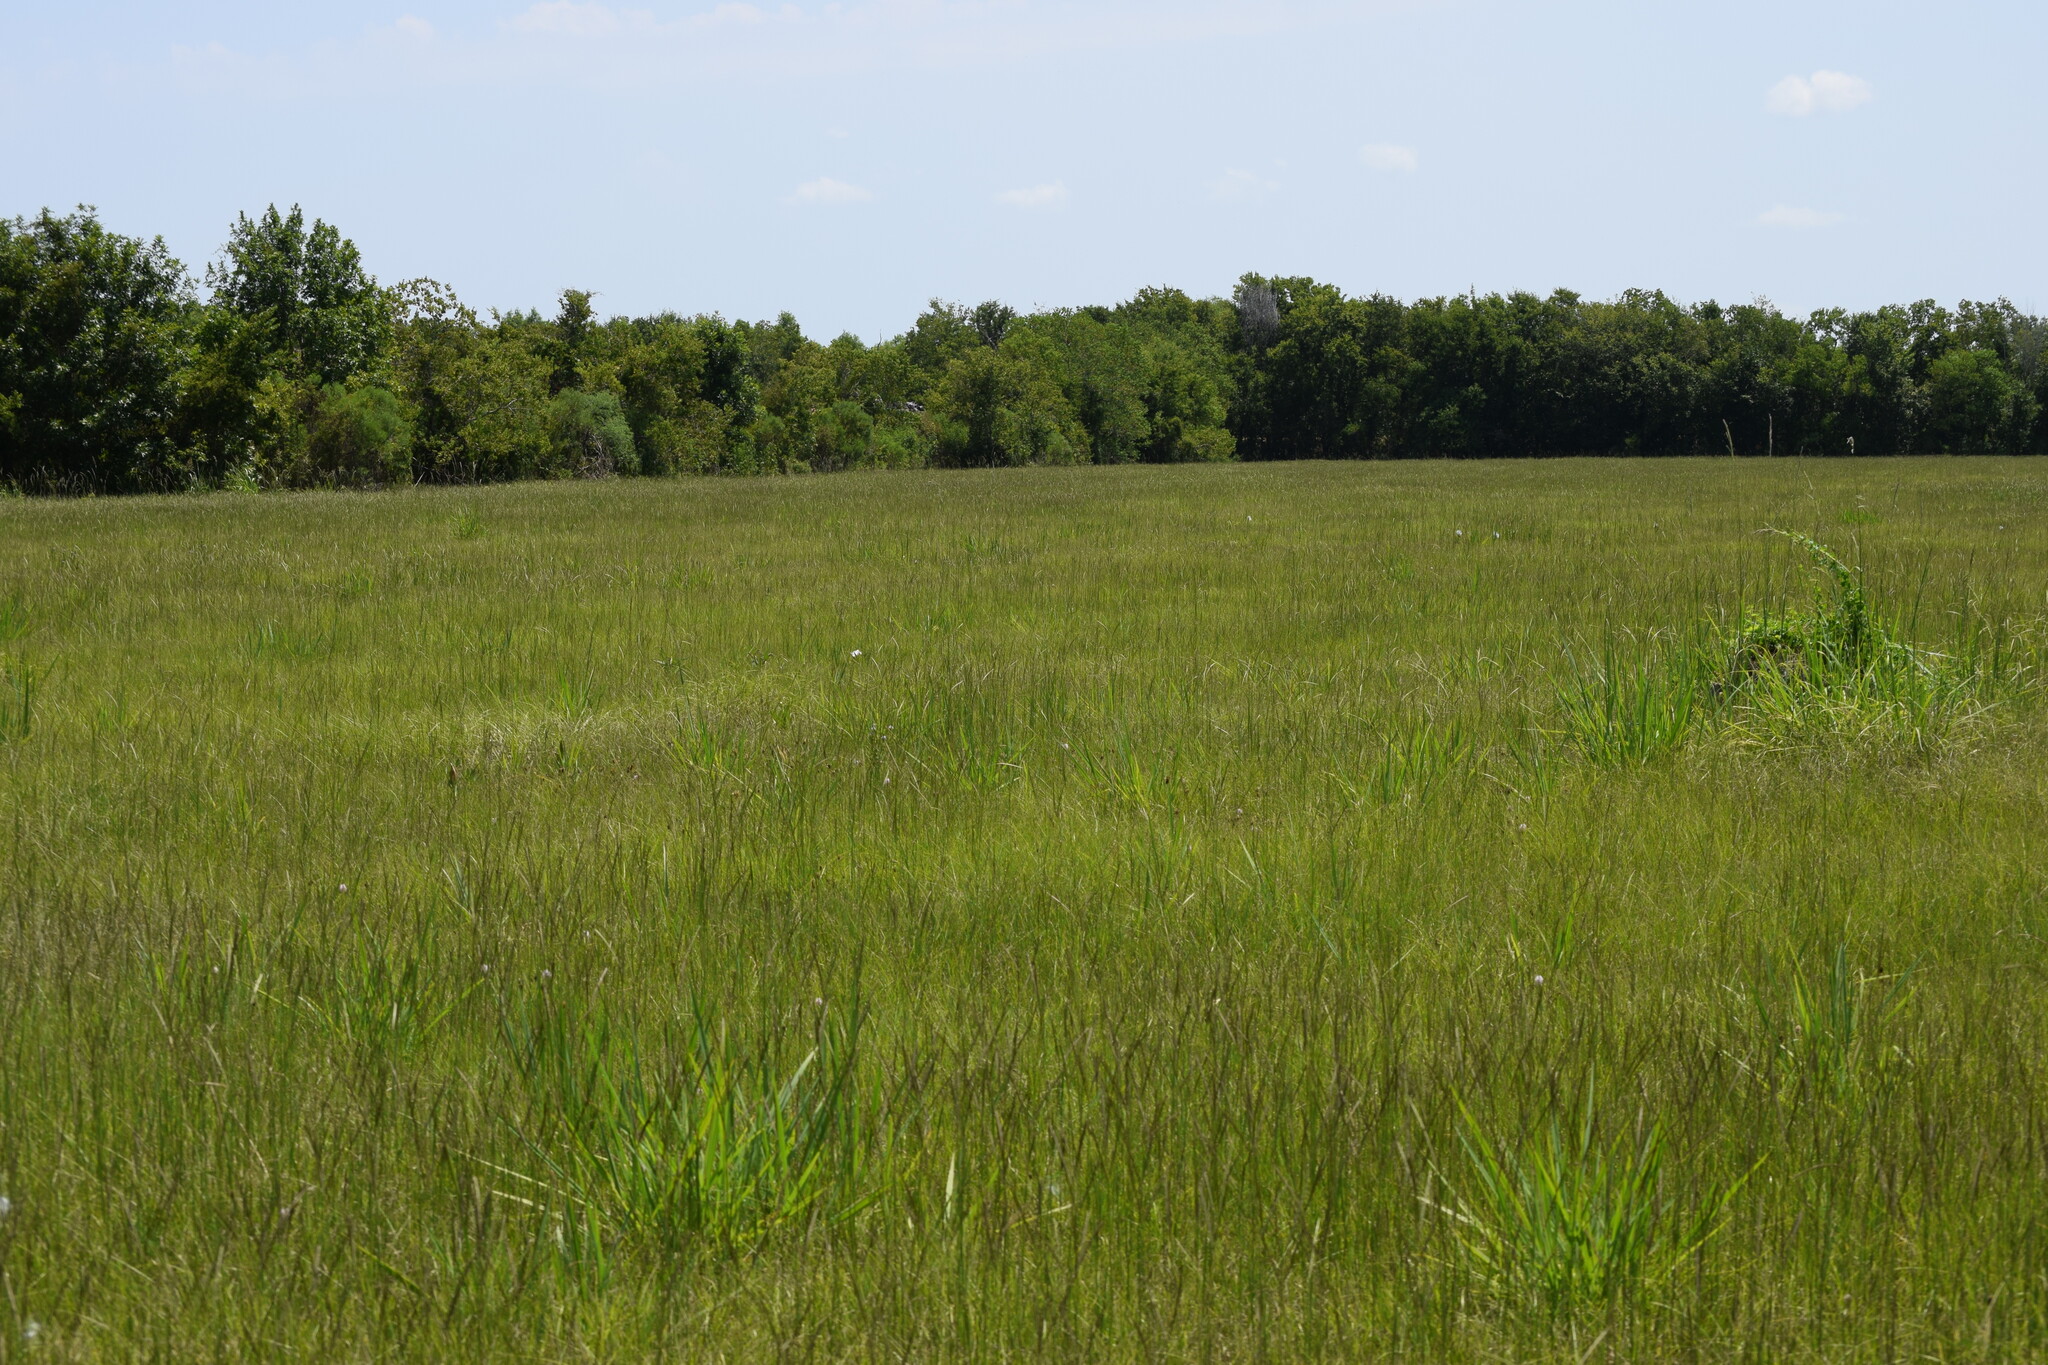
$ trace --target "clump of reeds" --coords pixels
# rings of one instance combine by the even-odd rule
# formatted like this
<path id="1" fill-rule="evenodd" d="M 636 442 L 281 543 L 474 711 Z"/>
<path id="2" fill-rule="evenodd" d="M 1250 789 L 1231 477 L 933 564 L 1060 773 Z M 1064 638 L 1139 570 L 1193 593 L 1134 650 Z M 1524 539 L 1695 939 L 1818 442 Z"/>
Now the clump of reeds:
<path id="1" fill-rule="evenodd" d="M 1780 531 L 1804 550 L 1827 582 L 1809 605 L 1774 611 L 1747 611 L 1734 628 L 1625 660 L 1611 651 L 1596 664 L 1575 668 L 1557 694 L 1565 734 L 1584 757 L 1600 765 L 1639 763 L 1678 748 L 1695 733 L 1712 731 L 1742 742 L 1772 746 L 1828 734 L 1927 742 L 1986 712 L 1999 691 L 2017 684 L 2024 674 L 1998 631 L 1972 618 L 1956 652 L 1946 654 L 1914 645 L 1874 601 L 1860 572 L 1812 537 Z"/>
<path id="2" fill-rule="evenodd" d="M 1578 1123 L 1567 1128 L 1554 1115 L 1540 1136 L 1517 1147 L 1496 1143 L 1462 1103 L 1458 1138 L 1466 1159 L 1467 1179 L 1446 1178 L 1456 1193 L 1447 1212 L 1469 1269 L 1504 1308 L 1568 1317 L 1585 1308 L 1625 1299 L 1657 1284 L 1702 1247 L 1722 1226 L 1728 1206 L 1747 1180 L 1747 1174 L 1716 1186 L 1691 1209 L 1680 1209 L 1668 1191 L 1665 1176 L 1667 1148 L 1663 1125 L 1653 1122 L 1604 1142 L 1597 1135 L 1592 1089 L 1589 1085 Z"/>
<path id="3" fill-rule="evenodd" d="M 583 1236 L 645 1243 L 666 1250 L 744 1251 L 784 1227 L 818 1217 L 835 1222 L 863 1206 L 857 1096 L 853 1080 L 862 1023 L 858 1007 L 843 1021 L 821 1020 L 814 1046 L 786 1071 L 700 1012 L 693 1014 L 674 1060 L 658 1059 L 597 1015 L 565 1001 L 539 1004 L 507 1037 L 533 1101 L 532 1119 L 520 1136 L 541 1169 L 521 1178 Z"/>
<path id="4" fill-rule="evenodd" d="M 1739 739 L 1768 744 L 1824 733 L 1927 741 L 1987 711 L 1997 687 L 2016 679 L 2015 671 L 1983 629 L 1970 632 L 1958 653 L 1944 654 L 1906 642 L 1896 622 L 1877 608 L 1859 571 L 1809 536 L 1785 531 L 1825 577 L 1826 585 L 1809 606 L 1772 613 L 1746 613 L 1722 647 L 1723 663 L 1712 685 L 1727 731 Z"/>

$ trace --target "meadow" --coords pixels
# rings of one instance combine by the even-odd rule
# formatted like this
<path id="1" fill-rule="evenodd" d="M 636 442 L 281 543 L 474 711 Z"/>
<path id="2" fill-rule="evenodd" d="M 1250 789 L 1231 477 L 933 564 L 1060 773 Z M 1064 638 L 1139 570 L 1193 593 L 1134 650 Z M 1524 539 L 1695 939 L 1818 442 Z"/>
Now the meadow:
<path id="1" fill-rule="evenodd" d="M 383 492 L 0 502 L 0 1359 L 886 1359 L 2003 1361 L 2048 1358 L 2048 723 L 2037 682 L 2048 635 L 2048 466 L 2028 459 L 1276 464 L 579 482 Z M 1822 639 L 1856 593 L 1873 623 L 1850 657 Z M 1806 534 L 1857 570 L 1839 581 L 1796 539 Z"/>

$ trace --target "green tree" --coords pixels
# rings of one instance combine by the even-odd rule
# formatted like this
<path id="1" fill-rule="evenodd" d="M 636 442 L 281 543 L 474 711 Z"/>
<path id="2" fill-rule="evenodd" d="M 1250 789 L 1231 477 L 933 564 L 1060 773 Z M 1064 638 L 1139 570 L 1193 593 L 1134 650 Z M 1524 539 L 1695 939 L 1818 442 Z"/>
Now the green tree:
<path id="1" fill-rule="evenodd" d="M 585 370 L 598 329 L 590 293 L 569 288 L 561 293 L 558 313 L 553 323 L 554 334 L 548 349 L 554 364 L 550 379 L 551 394 L 585 387 Z"/>
<path id="2" fill-rule="evenodd" d="M 974 467 L 1082 462 L 1086 457 L 1085 438 L 1057 385 L 1031 360 L 990 348 L 975 348 L 950 363 L 938 396 L 937 409 L 944 425 L 938 456 L 941 463 Z"/>
<path id="3" fill-rule="evenodd" d="M 111 490 L 167 487 L 184 478 L 187 466 L 177 439 L 178 385 L 193 309 L 189 278 L 159 239 L 146 242 L 108 232 L 88 207 L 62 217 L 45 210 L 33 219 L 0 220 L 0 482 L 31 489 Z"/>
<path id="4" fill-rule="evenodd" d="M 407 408 L 392 391 L 378 386 L 351 390 L 337 384 L 327 386 L 307 419 L 304 471 L 291 482 L 338 486 L 354 486 L 399 483 L 410 481 L 411 423 Z"/>
<path id="5" fill-rule="evenodd" d="M 633 434 L 616 394 L 571 389 L 555 394 L 548 407 L 548 432 L 551 456 L 550 473 L 578 477 L 601 477 L 617 474 L 637 474 L 640 469 Z"/>
<path id="6" fill-rule="evenodd" d="M 1954 349 L 1931 362 L 1924 393 L 1925 415 L 1920 447 L 1930 453 L 2017 453 L 2023 448 L 2034 421 L 2033 396 L 2007 369 L 1995 352 L 1987 349 Z"/>
<path id="7" fill-rule="evenodd" d="M 998 301 L 990 300 L 977 305 L 970 314 L 971 326 L 982 344 L 991 348 L 1000 346 L 1010 327 L 1018 318 L 1016 309 Z"/>
<path id="8" fill-rule="evenodd" d="M 256 220 L 240 214 L 219 260 L 206 273 L 216 306 L 269 329 L 276 365 L 290 377 L 325 384 L 342 383 L 374 366 L 383 358 L 391 333 L 391 301 L 364 270 L 356 246 L 331 225 L 316 219 L 309 230 L 298 206 L 282 216 L 273 204 Z"/>
<path id="9" fill-rule="evenodd" d="M 468 482 L 539 476 L 550 469 L 549 402 L 550 361 L 502 326 L 486 324 L 446 286 L 423 280 L 401 285 L 393 371 L 399 390 L 415 408 L 412 460 L 414 477 L 437 482 Z"/>

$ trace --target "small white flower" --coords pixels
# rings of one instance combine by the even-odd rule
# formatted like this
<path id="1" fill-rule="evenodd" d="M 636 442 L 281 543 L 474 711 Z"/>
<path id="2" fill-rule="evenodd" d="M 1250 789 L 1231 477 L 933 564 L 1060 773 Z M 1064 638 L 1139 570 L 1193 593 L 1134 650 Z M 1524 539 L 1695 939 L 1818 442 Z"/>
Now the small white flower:
<path id="1" fill-rule="evenodd" d="M 12 1204 L 10 1199 L 5 1196 L 0 1196 L 0 1218 L 5 1218 L 12 1212 Z"/>
<path id="2" fill-rule="evenodd" d="M 490 970 L 489 964 L 482 964 L 481 970 L 483 974 L 488 974 Z"/>
<path id="3" fill-rule="evenodd" d="M 339 889 L 339 893 L 347 893 L 349 889 L 347 884 L 340 884 Z"/>
<path id="4" fill-rule="evenodd" d="M 1540 986 L 1544 984 L 1544 978 L 1540 975 L 1536 975 L 1534 978 L 1534 984 Z"/>
<path id="5" fill-rule="evenodd" d="M 24 1326 L 22 1333 L 23 1338 L 27 1340 L 34 1340 L 40 1335 L 41 1326 L 38 1321 L 31 1319 Z"/>
<path id="6" fill-rule="evenodd" d="M 814 997 L 814 1005 L 818 1007 L 823 1007 L 824 1003 L 825 1003 L 822 997 Z"/>
<path id="7" fill-rule="evenodd" d="M 551 981 L 553 972 L 549 969 L 543 969 L 540 975 L 540 979 L 544 982 Z"/>
<path id="8" fill-rule="evenodd" d="M 890 777 L 885 776 L 883 780 L 885 785 L 890 784 L 892 780 Z"/>
<path id="9" fill-rule="evenodd" d="M 1458 529 L 1453 532 L 1456 537 L 1463 537 L 1465 534 L 1462 529 Z"/>
<path id="10" fill-rule="evenodd" d="M 1526 823 L 1518 824 L 1518 830 L 1521 831 L 1526 832 L 1528 828 Z"/>
<path id="11" fill-rule="evenodd" d="M 863 651 L 859 649 L 854 649 L 851 653 L 851 658 L 859 658 L 863 656 Z"/>
<path id="12" fill-rule="evenodd" d="M 1502 534 L 1497 531 L 1493 533 L 1493 538 L 1497 540 L 1502 539 Z"/>

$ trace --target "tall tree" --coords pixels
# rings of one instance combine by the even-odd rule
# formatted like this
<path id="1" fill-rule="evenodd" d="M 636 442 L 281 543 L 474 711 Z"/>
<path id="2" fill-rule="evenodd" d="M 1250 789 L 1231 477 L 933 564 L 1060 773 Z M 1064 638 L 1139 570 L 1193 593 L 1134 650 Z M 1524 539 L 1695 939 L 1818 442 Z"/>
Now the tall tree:
<path id="1" fill-rule="evenodd" d="M 88 207 L 62 217 L 45 210 L 33 219 L 0 220 L 0 481 L 31 489 L 110 490 L 168 486 L 183 477 L 185 464 L 175 438 L 179 375 L 193 305 L 188 275 L 159 239 L 147 242 L 108 232 Z"/>
<path id="2" fill-rule="evenodd" d="M 206 273 L 217 306 L 263 329 L 277 364 L 289 377 L 324 385 L 342 382 L 371 367 L 386 352 L 392 324 L 392 302 L 363 269 L 357 247 L 331 225 L 316 219 L 309 230 L 298 205 L 282 215 L 273 204 L 256 220 L 240 214 L 219 260 Z"/>

